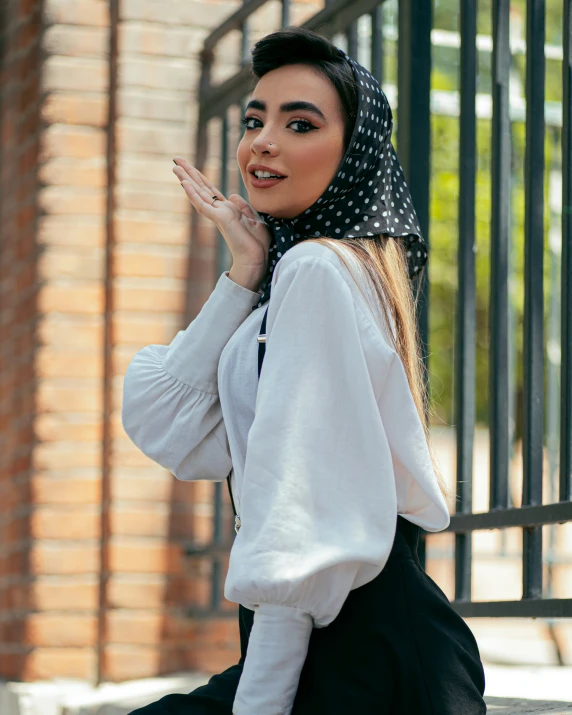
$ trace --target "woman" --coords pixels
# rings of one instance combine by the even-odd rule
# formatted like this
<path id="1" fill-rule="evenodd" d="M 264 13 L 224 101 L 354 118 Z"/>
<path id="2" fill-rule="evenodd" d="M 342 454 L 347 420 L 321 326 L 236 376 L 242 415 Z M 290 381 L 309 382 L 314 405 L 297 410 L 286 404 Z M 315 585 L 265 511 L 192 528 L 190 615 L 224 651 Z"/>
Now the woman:
<path id="1" fill-rule="evenodd" d="M 222 480 L 232 468 L 231 485 L 239 515 L 225 588 L 226 598 L 238 603 L 242 656 L 238 663 L 188 695 L 170 695 L 135 712 L 139 714 L 304 715 L 480 715 L 485 712 L 483 671 L 475 638 L 437 586 L 422 570 L 417 555 L 418 527 L 437 532 L 450 523 L 444 489 L 430 449 L 412 282 L 426 262 L 427 250 L 391 140 L 392 114 L 377 81 L 360 65 L 317 33 L 290 27 L 262 38 L 253 48 L 253 70 L 258 80 L 243 120 L 245 131 L 236 155 L 251 203 L 235 195 L 226 198 L 187 162 L 178 157 L 174 171 L 196 210 L 217 224 L 234 258 L 196 319 L 167 346 L 149 345 L 134 357 L 125 377 L 123 416 L 124 429 L 139 448 L 182 480 Z"/>

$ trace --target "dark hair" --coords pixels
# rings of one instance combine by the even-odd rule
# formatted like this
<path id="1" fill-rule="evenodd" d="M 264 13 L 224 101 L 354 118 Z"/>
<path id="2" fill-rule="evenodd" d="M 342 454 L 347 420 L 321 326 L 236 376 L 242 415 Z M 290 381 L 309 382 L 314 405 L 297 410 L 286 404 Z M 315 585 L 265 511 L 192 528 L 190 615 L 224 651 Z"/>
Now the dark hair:
<path id="1" fill-rule="evenodd" d="M 311 30 L 299 27 L 287 27 L 267 35 L 254 44 L 252 51 L 252 72 L 258 80 L 269 72 L 285 65 L 302 64 L 312 66 L 333 84 L 340 98 L 345 130 L 344 135 L 344 150 L 348 148 L 357 115 L 358 99 L 358 87 L 350 65 L 329 40 Z"/>

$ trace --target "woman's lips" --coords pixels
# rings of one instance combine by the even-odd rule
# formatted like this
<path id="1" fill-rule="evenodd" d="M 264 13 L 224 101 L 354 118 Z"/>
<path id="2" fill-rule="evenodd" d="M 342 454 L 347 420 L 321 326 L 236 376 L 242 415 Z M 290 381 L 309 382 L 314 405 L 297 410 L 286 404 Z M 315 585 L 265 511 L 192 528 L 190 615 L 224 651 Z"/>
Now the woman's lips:
<path id="1" fill-rule="evenodd" d="M 258 188 L 270 188 L 276 185 L 285 179 L 286 177 L 281 178 L 277 179 L 258 179 L 254 174 L 250 173 L 250 180 L 253 187 Z"/>

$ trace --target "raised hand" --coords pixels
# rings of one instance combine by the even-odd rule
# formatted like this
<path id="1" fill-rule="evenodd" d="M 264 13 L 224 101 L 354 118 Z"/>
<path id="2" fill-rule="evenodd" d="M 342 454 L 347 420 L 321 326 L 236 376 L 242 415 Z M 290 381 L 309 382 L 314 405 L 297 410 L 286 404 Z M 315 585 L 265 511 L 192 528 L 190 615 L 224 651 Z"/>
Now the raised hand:
<path id="1" fill-rule="evenodd" d="M 193 206 L 200 214 L 213 221 L 221 233 L 229 248 L 233 261 L 232 272 L 250 285 L 258 285 L 266 273 L 268 261 L 268 252 L 271 235 L 266 224 L 246 200 L 236 193 L 227 198 L 199 171 L 182 157 L 174 157 L 176 165 L 173 170 Z M 217 196 L 217 200 L 213 202 L 213 196 Z"/>

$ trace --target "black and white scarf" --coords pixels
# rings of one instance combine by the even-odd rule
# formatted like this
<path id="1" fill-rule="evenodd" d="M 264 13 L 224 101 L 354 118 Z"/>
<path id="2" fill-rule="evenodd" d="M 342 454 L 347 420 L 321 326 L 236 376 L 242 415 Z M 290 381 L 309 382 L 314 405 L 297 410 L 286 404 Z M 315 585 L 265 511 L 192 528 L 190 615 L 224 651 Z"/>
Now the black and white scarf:
<path id="1" fill-rule="evenodd" d="M 414 278 L 427 261 L 427 248 L 404 176 L 403 171 L 391 142 L 393 115 L 387 99 L 377 80 L 360 64 L 338 48 L 339 53 L 349 62 L 359 87 L 357 116 L 350 142 L 335 177 L 319 199 L 300 215 L 292 219 L 276 218 L 266 213 L 259 214 L 272 233 L 267 274 L 260 286 L 261 298 L 252 310 L 261 306 L 269 300 L 273 270 L 282 255 L 300 240 L 317 237 L 344 238 L 370 237 L 375 240 L 384 240 L 384 236 L 400 238 L 407 242 L 407 253 L 410 278 Z"/>

